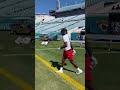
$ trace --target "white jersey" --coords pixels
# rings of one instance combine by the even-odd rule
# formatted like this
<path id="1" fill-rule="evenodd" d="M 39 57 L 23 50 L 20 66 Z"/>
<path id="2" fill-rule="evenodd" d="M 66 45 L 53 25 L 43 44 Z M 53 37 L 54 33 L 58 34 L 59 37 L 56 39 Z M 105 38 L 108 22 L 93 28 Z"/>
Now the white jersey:
<path id="1" fill-rule="evenodd" d="M 69 34 L 67 34 L 63 36 L 63 41 L 66 42 L 67 42 L 67 47 L 63 49 L 66 51 L 71 49 L 70 38 L 68 35 Z"/>

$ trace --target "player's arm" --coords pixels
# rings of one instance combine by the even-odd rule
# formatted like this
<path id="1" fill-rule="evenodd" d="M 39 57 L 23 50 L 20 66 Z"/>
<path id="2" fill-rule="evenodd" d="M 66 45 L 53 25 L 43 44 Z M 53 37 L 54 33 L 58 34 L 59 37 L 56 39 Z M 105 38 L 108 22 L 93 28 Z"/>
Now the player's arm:
<path id="1" fill-rule="evenodd" d="M 72 51 L 73 49 L 73 47 L 71 41 L 70 43 Z"/>
<path id="2" fill-rule="evenodd" d="M 59 48 L 61 49 L 68 47 L 67 46 L 67 42 L 64 42 L 64 45 Z"/>

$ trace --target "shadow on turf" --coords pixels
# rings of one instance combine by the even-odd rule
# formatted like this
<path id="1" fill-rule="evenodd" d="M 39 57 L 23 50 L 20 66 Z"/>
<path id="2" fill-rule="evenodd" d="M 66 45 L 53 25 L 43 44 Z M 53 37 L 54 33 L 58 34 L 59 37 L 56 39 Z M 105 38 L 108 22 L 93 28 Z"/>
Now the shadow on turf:
<path id="1" fill-rule="evenodd" d="M 56 67 L 59 71 L 60 67 L 60 62 L 53 61 L 49 61 L 51 62 L 51 66 L 54 67 Z M 76 72 L 65 68 L 62 68 L 67 71 L 74 72 L 74 73 Z M 65 67 L 67 65 L 65 62 Z"/>

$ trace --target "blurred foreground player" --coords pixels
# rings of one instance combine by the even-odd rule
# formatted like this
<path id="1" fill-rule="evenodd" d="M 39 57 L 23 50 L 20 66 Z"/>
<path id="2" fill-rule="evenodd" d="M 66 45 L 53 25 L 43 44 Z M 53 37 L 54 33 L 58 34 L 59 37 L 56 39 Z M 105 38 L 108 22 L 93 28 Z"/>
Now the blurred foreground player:
<path id="1" fill-rule="evenodd" d="M 85 55 L 85 87 L 89 90 L 95 90 L 94 86 L 92 82 L 92 72 L 91 74 L 92 69 L 90 68 L 91 64 L 91 58 L 88 54 L 87 52 Z"/>
<path id="2" fill-rule="evenodd" d="M 92 54 L 91 49 L 90 51 L 90 47 L 88 47 L 87 38 L 86 39 L 86 43 L 85 47 L 86 51 L 85 56 L 85 86 L 87 89 L 88 90 L 96 90 L 93 84 L 92 75 L 92 69 L 95 68 L 96 64 L 97 64 L 97 60 L 96 59 Z"/>

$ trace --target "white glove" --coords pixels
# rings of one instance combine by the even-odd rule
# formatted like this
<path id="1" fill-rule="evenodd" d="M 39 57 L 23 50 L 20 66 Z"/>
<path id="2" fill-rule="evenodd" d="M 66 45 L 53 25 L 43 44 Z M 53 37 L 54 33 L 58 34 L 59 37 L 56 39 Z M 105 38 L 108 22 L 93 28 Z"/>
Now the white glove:
<path id="1" fill-rule="evenodd" d="M 97 59 L 93 56 L 91 56 L 91 61 L 92 59 L 90 67 L 92 69 L 96 67 L 96 64 L 98 64 Z"/>
<path id="2" fill-rule="evenodd" d="M 73 49 L 73 55 L 77 54 L 76 53 L 75 49 L 74 51 Z"/>
<path id="3" fill-rule="evenodd" d="M 98 64 L 97 59 L 93 56 L 91 56 L 92 61 L 94 61 L 95 65 Z"/>

